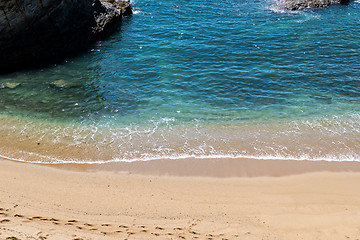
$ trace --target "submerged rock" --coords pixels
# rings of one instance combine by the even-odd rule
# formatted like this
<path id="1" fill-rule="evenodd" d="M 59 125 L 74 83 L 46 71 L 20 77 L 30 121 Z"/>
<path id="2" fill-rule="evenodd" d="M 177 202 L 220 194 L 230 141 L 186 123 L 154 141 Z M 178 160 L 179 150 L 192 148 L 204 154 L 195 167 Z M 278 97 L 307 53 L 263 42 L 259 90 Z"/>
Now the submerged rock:
<path id="1" fill-rule="evenodd" d="M 13 89 L 21 85 L 21 83 L 13 82 L 7 82 L 0 84 L 0 88 L 6 88 Z"/>
<path id="2" fill-rule="evenodd" d="M 64 57 L 71 55 L 84 49 L 91 43 L 104 35 L 109 33 L 112 28 L 121 22 L 122 17 L 130 15 L 132 12 L 130 4 L 128 0 L 74 0 L 70 1 L 58 0 L 0 0 L 0 72 L 5 72 L 24 67 L 24 65 L 35 65 L 48 64 Z"/>
<path id="3" fill-rule="evenodd" d="M 325 8 L 331 5 L 332 4 L 341 4 L 345 5 L 349 3 L 349 0 L 278 0 L 276 4 L 275 3 L 274 8 L 280 10 L 293 11 L 297 11 L 307 9 Z"/>
<path id="4" fill-rule="evenodd" d="M 50 83 L 49 86 L 54 88 L 67 89 L 77 87 L 79 87 L 79 85 L 75 83 L 68 81 L 60 79 L 61 80 L 57 80 Z"/>

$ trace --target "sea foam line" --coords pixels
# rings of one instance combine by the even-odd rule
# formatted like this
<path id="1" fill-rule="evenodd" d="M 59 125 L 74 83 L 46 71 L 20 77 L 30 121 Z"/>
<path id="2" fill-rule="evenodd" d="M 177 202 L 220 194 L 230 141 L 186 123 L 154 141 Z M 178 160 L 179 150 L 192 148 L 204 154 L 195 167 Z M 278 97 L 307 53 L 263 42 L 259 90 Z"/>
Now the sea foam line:
<path id="1" fill-rule="evenodd" d="M 83 160 L 83 161 L 71 159 L 60 159 L 52 157 L 42 156 L 44 158 L 50 159 L 53 161 L 36 161 L 26 160 L 22 158 L 16 158 L 10 157 L 0 154 L 0 158 L 4 159 L 18 162 L 31 163 L 45 165 L 73 164 L 80 164 L 91 165 L 113 163 L 119 163 L 124 162 L 128 163 L 140 161 L 144 162 L 149 161 L 163 160 L 168 159 L 168 160 L 193 159 L 243 159 L 266 160 L 277 160 L 281 161 L 285 160 L 296 161 L 315 161 L 338 162 L 360 162 L 360 158 L 352 156 L 346 156 L 336 157 L 312 158 L 307 156 L 299 157 L 268 156 L 237 155 L 218 154 L 206 155 L 196 155 L 186 154 L 175 156 L 158 156 L 144 157 L 129 159 L 119 159 L 119 158 L 107 160 Z"/>

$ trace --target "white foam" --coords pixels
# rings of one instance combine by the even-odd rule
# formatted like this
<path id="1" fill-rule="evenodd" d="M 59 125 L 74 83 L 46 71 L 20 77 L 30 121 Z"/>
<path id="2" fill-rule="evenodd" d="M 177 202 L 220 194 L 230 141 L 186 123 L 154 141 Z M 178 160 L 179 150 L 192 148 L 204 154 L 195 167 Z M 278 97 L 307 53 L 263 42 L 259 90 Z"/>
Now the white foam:
<path id="1" fill-rule="evenodd" d="M 283 161 L 281 160 L 300 161 L 316 161 L 339 162 L 360 162 L 360 156 L 329 156 L 321 158 L 313 158 L 306 155 L 298 157 L 289 157 L 265 155 L 264 156 L 240 155 L 222 154 L 201 155 L 187 154 L 175 155 L 163 156 L 157 155 L 149 156 L 145 156 L 138 158 L 129 159 L 123 158 L 122 159 L 118 158 L 109 160 L 87 160 L 65 159 L 58 159 L 53 157 L 41 156 L 47 159 L 47 161 L 37 161 L 27 160 L 23 158 L 18 158 L 10 157 L 0 154 L 0 158 L 18 162 L 32 163 L 37 164 L 47 165 L 70 164 L 80 164 L 91 165 L 112 163 L 116 163 L 127 162 L 127 163 L 139 161 L 152 161 L 168 159 L 170 160 L 191 159 L 239 159 L 270 160 L 276 160 Z"/>
<path id="2" fill-rule="evenodd" d="M 134 15 L 142 13 L 140 10 L 133 10 L 133 13 Z"/>
<path id="3" fill-rule="evenodd" d="M 24 149 L 30 149 L 19 145 L 20 150 L 7 152 L 5 145 L 3 150 L 0 149 L 0 158 L 22 162 L 49 164 L 99 164 L 119 162 L 149 161 L 161 159 L 183 159 L 188 158 L 203 159 L 216 158 L 282 160 L 337 161 L 360 161 L 360 147 L 359 143 L 360 123 L 360 114 L 353 114 L 345 116 L 334 116 L 329 118 L 295 121 L 285 125 L 258 125 L 241 127 L 236 125 L 224 128 L 202 125 L 197 121 L 190 127 L 177 126 L 171 123 L 176 122 L 175 118 L 163 118 L 152 120 L 152 125 L 147 127 L 132 126 L 115 128 L 111 126 L 104 127 L 95 125 L 66 127 L 46 125 L 40 127 L 35 124 L 27 124 L 21 125 L 20 134 L 11 131 L 11 136 L 19 135 L 19 139 L 32 146 L 43 141 L 48 143 L 47 148 L 39 148 L 37 152 L 20 151 Z M 47 150 L 57 148 L 53 152 Z M 10 129 L 6 124 L 5 128 Z"/>

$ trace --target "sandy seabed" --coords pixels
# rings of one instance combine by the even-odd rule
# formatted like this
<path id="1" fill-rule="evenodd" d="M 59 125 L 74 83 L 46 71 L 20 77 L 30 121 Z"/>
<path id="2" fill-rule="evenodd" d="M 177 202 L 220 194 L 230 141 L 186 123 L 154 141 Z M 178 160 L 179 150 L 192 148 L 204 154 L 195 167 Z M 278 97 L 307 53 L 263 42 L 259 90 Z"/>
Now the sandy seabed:
<path id="1" fill-rule="evenodd" d="M 65 166 L 53 167 L 0 160 L 0 239 L 78 240 L 83 239 L 256 239 L 318 239 L 336 240 L 345 239 L 360 239 L 360 163 L 338 162 L 329 162 L 216 159 L 183 159 L 102 165 L 98 166 Z"/>

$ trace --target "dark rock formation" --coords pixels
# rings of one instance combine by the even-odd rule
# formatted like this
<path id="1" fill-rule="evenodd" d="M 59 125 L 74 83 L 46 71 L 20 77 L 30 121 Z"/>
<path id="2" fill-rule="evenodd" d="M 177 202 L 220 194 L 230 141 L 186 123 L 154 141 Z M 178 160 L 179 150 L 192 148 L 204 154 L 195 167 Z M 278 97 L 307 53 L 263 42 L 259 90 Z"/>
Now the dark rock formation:
<path id="1" fill-rule="evenodd" d="M 342 5 L 346 5 L 350 3 L 350 0 L 340 0 L 340 4 Z"/>
<path id="2" fill-rule="evenodd" d="M 275 3 L 274 8 L 279 10 L 294 11 L 308 9 L 325 8 L 332 4 L 342 4 L 344 5 L 349 3 L 349 0 L 278 0 L 276 4 Z"/>
<path id="3" fill-rule="evenodd" d="M 78 52 L 87 47 L 90 43 L 107 34 L 120 22 L 123 16 L 131 15 L 132 11 L 128 0 L 0 0 L 0 72 L 3 72 L 21 68 L 28 65 L 39 65 L 49 63 Z"/>

